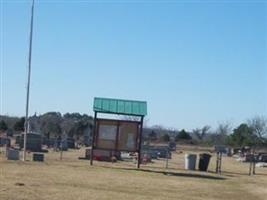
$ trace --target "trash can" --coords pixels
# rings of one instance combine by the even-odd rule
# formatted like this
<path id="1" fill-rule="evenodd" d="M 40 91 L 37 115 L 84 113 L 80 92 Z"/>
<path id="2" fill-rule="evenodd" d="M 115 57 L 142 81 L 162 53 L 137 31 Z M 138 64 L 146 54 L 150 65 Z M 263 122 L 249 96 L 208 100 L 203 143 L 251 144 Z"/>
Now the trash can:
<path id="1" fill-rule="evenodd" d="M 188 170 L 195 170 L 196 166 L 197 155 L 193 154 L 186 154 L 185 157 L 185 169 Z"/>
<path id="2" fill-rule="evenodd" d="M 207 171 L 209 164 L 209 163 L 211 156 L 210 154 L 200 154 L 199 163 L 199 171 Z"/>

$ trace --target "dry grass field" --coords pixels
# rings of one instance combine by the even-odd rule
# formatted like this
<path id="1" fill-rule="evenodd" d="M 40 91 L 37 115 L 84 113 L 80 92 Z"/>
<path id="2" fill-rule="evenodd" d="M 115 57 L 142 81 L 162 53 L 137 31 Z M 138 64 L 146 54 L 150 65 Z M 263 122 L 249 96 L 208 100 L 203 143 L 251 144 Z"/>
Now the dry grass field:
<path id="1" fill-rule="evenodd" d="M 168 171 L 165 168 L 165 160 L 160 160 L 151 164 L 143 165 L 141 170 L 137 170 L 132 162 L 123 162 L 113 163 L 95 162 L 94 166 L 90 166 L 88 160 L 78 160 L 78 157 L 84 156 L 84 149 L 64 152 L 62 162 L 59 158 L 59 152 L 50 152 L 45 155 L 45 162 L 43 163 L 28 161 L 24 163 L 20 161 L 7 161 L 3 154 L 0 155 L 0 200 L 67 200 L 113 200 L 117 199 L 128 200 L 158 200 L 162 199 L 166 200 L 170 199 L 193 200 L 267 200 L 267 169 L 257 169 L 258 176 L 248 176 L 248 164 L 240 163 L 231 158 L 223 158 L 223 174 L 219 176 L 213 173 L 215 166 L 215 160 L 214 155 L 211 161 L 208 173 L 192 172 L 183 170 L 184 160 L 184 154 L 174 153 L 172 161 L 170 159 Z M 28 155 L 28 160 L 33 156 Z"/>

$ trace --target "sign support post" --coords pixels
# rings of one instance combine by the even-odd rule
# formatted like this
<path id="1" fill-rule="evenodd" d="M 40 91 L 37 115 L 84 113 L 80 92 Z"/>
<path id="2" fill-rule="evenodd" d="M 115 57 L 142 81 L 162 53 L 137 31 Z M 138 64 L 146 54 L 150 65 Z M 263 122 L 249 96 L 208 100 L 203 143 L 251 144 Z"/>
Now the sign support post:
<path id="1" fill-rule="evenodd" d="M 143 152 L 141 151 L 142 145 L 142 140 L 143 126 L 143 121 L 144 117 L 142 115 L 141 119 L 140 132 L 139 138 L 138 151 L 138 162 L 137 166 L 138 170 L 140 167 L 141 161 L 142 163 L 142 158 L 140 157 L 142 157 L 141 153 Z"/>
<path id="2" fill-rule="evenodd" d="M 90 164 L 92 167 L 93 163 L 93 159 L 94 153 L 93 155 L 94 147 L 95 140 L 96 130 L 96 126 L 97 116 L 97 112 L 95 112 L 94 119 L 94 125 L 91 138 L 91 147 L 90 160 Z"/>

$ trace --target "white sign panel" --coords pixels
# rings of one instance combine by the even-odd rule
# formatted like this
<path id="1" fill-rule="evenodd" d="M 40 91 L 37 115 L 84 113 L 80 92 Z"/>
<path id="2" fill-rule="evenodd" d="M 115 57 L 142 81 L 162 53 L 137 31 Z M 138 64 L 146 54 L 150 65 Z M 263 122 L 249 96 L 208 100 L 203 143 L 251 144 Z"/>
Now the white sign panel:
<path id="1" fill-rule="evenodd" d="M 116 140 L 117 126 L 111 125 L 100 125 L 99 128 L 99 139 L 102 140 L 112 140 L 112 141 Z"/>

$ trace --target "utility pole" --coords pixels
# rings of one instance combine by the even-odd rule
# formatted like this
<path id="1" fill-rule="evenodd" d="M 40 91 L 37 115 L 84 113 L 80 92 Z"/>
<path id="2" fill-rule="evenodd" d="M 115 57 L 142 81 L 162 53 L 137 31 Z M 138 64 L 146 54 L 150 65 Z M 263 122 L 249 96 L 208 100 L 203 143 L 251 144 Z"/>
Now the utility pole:
<path id="1" fill-rule="evenodd" d="M 23 157 L 23 161 L 26 161 L 26 157 L 27 141 L 27 136 L 29 128 L 29 104 L 30 90 L 30 86 L 31 70 L 31 66 L 32 48 L 32 43 L 33 29 L 33 25 L 34 7 L 34 0 L 32 0 L 31 15 L 30 33 L 29 44 L 29 48 L 28 65 L 28 77 L 27 88 L 26 105 L 26 110 L 25 123 L 24 128 L 25 126 L 24 139 L 24 144 Z"/>

